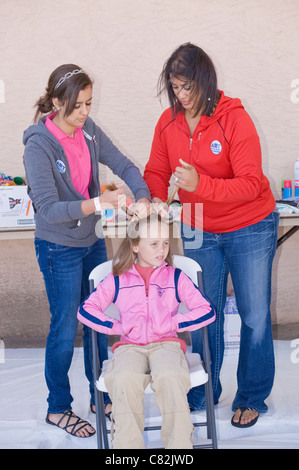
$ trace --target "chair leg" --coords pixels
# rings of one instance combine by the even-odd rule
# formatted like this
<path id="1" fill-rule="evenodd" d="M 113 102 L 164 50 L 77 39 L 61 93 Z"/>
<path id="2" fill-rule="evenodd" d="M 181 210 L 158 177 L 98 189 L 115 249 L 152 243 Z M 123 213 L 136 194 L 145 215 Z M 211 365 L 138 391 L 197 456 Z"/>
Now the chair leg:
<path id="1" fill-rule="evenodd" d="M 101 418 L 101 400 L 100 398 L 98 389 L 97 389 L 95 381 L 94 382 L 95 403 L 96 411 L 96 421 L 97 441 L 98 449 L 102 449 L 104 448 L 103 439 L 103 432 Z"/>
<path id="2" fill-rule="evenodd" d="M 99 449 L 109 448 L 106 427 L 104 407 L 103 394 L 98 391 L 96 384 L 97 378 L 99 377 L 100 371 L 98 354 L 97 341 L 97 334 L 95 330 L 91 330 L 92 336 L 92 347 L 93 371 L 94 391 L 95 395 L 96 417 L 97 445 Z"/>
<path id="3" fill-rule="evenodd" d="M 214 449 L 218 448 L 217 447 L 217 438 L 215 421 L 214 400 L 213 396 L 212 379 L 210 360 L 210 354 L 208 340 L 208 336 L 207 327 L 202 328 L 203 342 L 203 357 L 206 370 L 208 377 L 208 381 L 205 386 L 206 403 L 207 423 L 207 437 L 212 440 L 212 444 Z"/>
<path id="4" fill-rule="evenodd" d="M 102 435 L 103 441 L 103 448 L 105 449 L 109 449 L 108 436 L 106 420 L 105 413 L 105 406 L 103 397 L 103 393 L 97 390 L 97 393 L 99 397 L 99 421 L 101 422 L 100 427 Z"/>
<path id="5" fill-rule="evenodd" d="M 211 418 L 210 411 L 211 403 L 209 387 L 209 379 L 207 383 L 205 383 L 205 390 L 206 408 L 206 412 L 207 430 L 207 438 L 210 439 L 211 439 Z"/>

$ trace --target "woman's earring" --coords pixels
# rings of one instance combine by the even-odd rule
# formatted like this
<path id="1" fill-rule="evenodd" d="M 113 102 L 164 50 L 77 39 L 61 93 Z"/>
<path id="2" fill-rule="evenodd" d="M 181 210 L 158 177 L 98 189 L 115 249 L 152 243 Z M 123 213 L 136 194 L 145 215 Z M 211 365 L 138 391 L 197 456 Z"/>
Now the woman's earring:
<path id="1" fill-rule="evenodd" d="M 54 108 L 56 109 L 54 110 L 59 111 L 60 109 L 60 107 L 58 106 Z"/>

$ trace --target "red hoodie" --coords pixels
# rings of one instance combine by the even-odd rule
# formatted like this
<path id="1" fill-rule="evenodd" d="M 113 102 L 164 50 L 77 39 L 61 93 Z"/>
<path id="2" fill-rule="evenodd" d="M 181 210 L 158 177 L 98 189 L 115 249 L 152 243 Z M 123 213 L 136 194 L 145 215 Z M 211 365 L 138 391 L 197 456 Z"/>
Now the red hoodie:
<path id="1" fill-rule="evenodd" d="M 180 163 L 179 158 L 195 167 L 200 177 L 197 189 L 193 193 L 182 190 L 178 192 L 180 200 L 183 205 L 183 221 L 189 225 L 199 227 L 195 222 L 195 216 L 194 203 L 203 203 L 203 230 L 216 233 L 228 232 L 242 228 L 258 222 L 270 214 L 275 209 L 275 200 L 271 191 L 269 182 L 262 170 L 261 151 L 259 139 L 254 124 L 242 105 L 240 100 L 227 97 L 221 91 L 221 96 L 217 106 L 212 116 L 202 116 L 191 139 L 189 130 L 184 113 L 180 113 L 174 118 L 170 107 L 163 113 L 156 126 L 150 157 L 145 169 L 144 178 L 151 192 L 152 197 L 159 197 L 166 202 L 170 177 Z M 191 203 L 192 211 L 184 210 L 184 203 Z"/>

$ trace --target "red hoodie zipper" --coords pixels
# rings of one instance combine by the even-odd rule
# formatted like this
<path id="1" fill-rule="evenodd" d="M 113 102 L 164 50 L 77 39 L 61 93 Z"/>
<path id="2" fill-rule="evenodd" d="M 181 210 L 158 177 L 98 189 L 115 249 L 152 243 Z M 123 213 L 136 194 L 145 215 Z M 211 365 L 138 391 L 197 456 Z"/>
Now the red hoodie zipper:
<path id="1" fill-rule="evenodd" d="M 189 148 L 190 154 L 190 165 L 192 161 L 191 153 L 192 151 L 193 139 L 194 138 L 190 137 L 190 144 Z M 197 140 L 199 143 L 201 136 L 201 132 L 199 132 Z M 195 160 L 198 161 L 198 159 Z"/>

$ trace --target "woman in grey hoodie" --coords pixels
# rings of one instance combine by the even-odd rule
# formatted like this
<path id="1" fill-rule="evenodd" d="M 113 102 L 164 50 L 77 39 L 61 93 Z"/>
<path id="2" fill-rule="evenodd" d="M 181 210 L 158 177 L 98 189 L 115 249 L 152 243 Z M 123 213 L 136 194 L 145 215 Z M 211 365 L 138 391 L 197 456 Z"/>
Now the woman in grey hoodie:
<path id="1" fill-rule="evenodd" d="M 99 162 L 107 166 L 129 186 L 136 200 L 135 212 L 149 207 L 150 193 L 137 167 L 119 151 L 103 131 L 88 117 L 92 100 L 92 81 L 81 68 L 73 64 L 59 66 L 50 76 L 45 94 L 38 100 L 34 124 L 24 132 L 24 163 L 30 196 L 35 210 L 35 246 L 37 259 L 44 278 L 51 314 L 51 321 L 46 350 L 45 376 L 49 392 L 46 422 L 57 426 L 78 437 L 89 437 L 96 432 L 91 425 L 74 414 L 71 408 L 72 398 L 68 376 L 77 330 L 77 309 L 88 293 L 88 276 L 94 267 L 107 259 L 105 243 L 99 221 L 102 210 L 124 204 L 125 192 L 121 184 L 115 192 L 107 190 L 101 195 L 99 173 Z M 90 331 L 85 327 L 83 336 L 85 372 L 90 384 L 91 410 L 94 411 L 94 396 L 91 358 Z M 98 339 L 100 363 L 107 358 L 107 337 L 101 334 Z M 106 412 L 109 406 L 109 397 L 105 396 Z"/>

